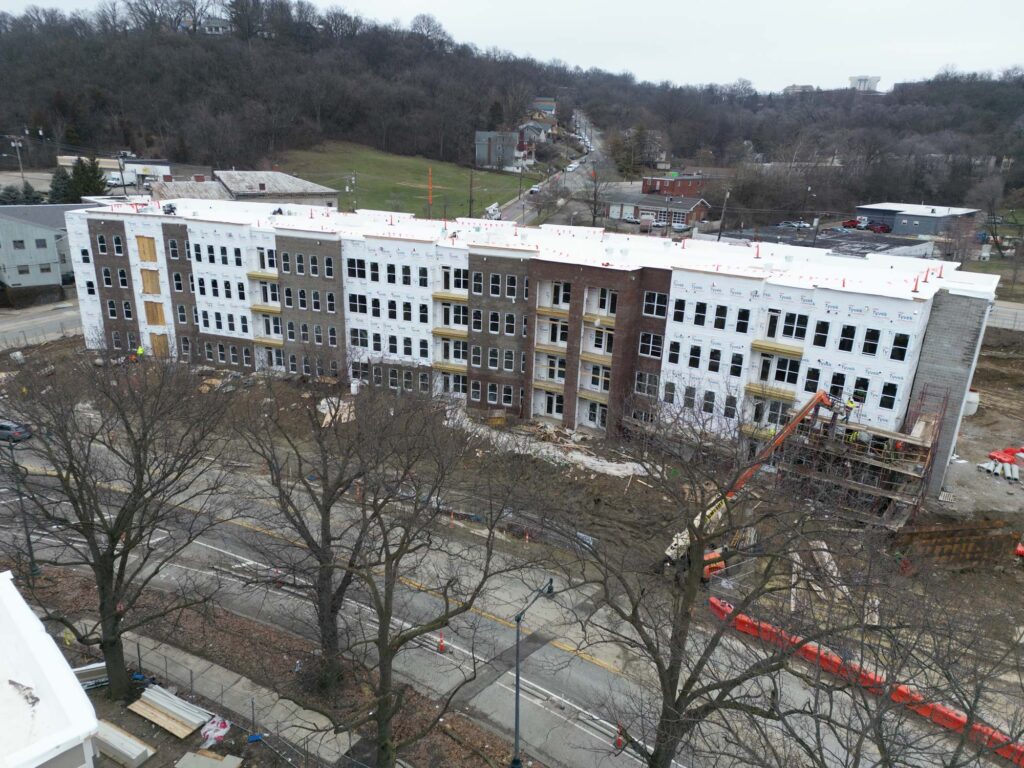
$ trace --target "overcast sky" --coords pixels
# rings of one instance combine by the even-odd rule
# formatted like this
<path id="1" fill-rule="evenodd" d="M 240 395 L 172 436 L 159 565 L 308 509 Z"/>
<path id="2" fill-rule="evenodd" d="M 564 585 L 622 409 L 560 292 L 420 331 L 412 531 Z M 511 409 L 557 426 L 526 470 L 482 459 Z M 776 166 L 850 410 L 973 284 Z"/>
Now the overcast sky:
<path id="1" fill-rule="evenodd" d="M 382 21 L 398 20 L 405 26 L 417 13 L 432 13 L 457 40 L 484 48 L 497 47 L 545 61 L 557 58 L 571 65 L 633 72 L 639 79 L 672 81 L 680 84 L 727 83 L 746 77 L 760 90 L 778 90 L 789 84 L 810 84 L 825 88 L 847 86 L 849 75 L 880 75 L 880 90 L 890 90 L 894 82 L 926 78 L 949 66 L 962 71 L 998 71 L 1024 62 L 1019 36 L 1024 29 L 1024 2 L 1016 0 L 864 0 L 851 4 L 830 0 L 721 0 L 714 2 L 591 0 L 562 0 L 501 2 L 478 0 L 312 0 L 322 8 L 337 4 L 349 11 Z M 32 4 L 72 10 L 94 8 L 94 0 L 2 0 L 3 8 L 14 13 Z"/>

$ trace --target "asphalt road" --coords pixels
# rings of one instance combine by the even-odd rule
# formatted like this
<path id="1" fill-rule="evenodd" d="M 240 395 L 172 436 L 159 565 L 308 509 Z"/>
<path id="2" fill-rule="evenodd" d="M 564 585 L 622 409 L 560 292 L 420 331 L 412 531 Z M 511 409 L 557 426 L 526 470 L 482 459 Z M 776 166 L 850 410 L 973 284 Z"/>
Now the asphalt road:
<path id="1" fill-rule="evenodd" d="M 570 768 L 635 768 L 642 762 L 631 752 L 616 753 L 612 702 L 640 696 L 637 684 L 599 660 L 574 653 L 572 646 L 557 641 L 565 624 L 566 602 L 581 600 L 576 592 L 539 601 L 526 616 L 521 643 L 521 733 L 523 753 L 549 765 Z M 432 635 L 402 651 L 395 662 L 398 675 L 418 689 L 439 699 L 461 686 L 452 707 L 512 738 L 513 732 L 515 633 L 512 617 L 529 598 L 529 588 L 518 578 L 495 583 L 487 599 L 487 608 L 460 616 L 444 631 L 447 654 L 438 653 L 438 637 Z M 260 532 L 249 522 L 219 526 L 191 544 L 159 577 L 168 588 L 186 578 L 221 583 L 219 600 L 232 611 L 278 625 L 315 640 L 316 632 L 308 602 L 281 588 L 254 589 L 250 582 L 254 572 L 271 568 L 261 560 Z M 440 598 L 407 580 L 396 597 L 396 623 L 416 623 L 437 614 Z M 356 595 L 346 603 L 340 623 L 350 637 L 375 630 L 372 611 Z M 17 514 L 17 496 L 9 483 L 0 484 L 0 536 L 23 537 Z M 54 555 L 60 542 L 50 531 L 33 531 L 34 546 L 41 555 Z M 546 581 L 547 574 L 538 572 L 525 578 L 539 586 Z M 677 768 L 690 768 L 695 763 L 678 761 Z"/>
<path id="2" fill-rule="evenodd" d="M 81 323 L 77 298 L 68 301 L 31 307 L 17 310 L 8 309 L 0 310 L 0 349 L 14 348 L 81 333 Z"/>

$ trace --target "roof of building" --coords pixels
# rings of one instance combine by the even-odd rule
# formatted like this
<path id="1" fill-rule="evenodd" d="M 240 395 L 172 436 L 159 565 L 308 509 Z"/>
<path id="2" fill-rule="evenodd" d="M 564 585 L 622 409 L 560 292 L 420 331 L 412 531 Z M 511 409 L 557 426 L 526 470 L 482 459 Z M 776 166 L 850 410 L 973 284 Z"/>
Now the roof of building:
<path id="1" fill-rule="evenodd" d="M 519 227 L 514 221 L 469 219 L 424 220 L 407 213 L 361 210 L 351 213 L 316 206 L 175 199 L 175 218 L 247 226 L 259 231 L 338 240 L 367 240 L 378 239 L 435 244 L 440 247 L 508 255 L 619 270 L 657 268 L 729 275 L 792 288 L 821 289 L 871 296 L 886 296 L 908 300 L 929 300 L 940 288 L 992 300 L 999 276 L 959 271 L 958 263 L 872 253 L 860 258 L 840 255 L 825 249 L 779 243 L 725 243 L 692 238 L 675 242 L 671 238 L 606 232 L 603 228 L 544 225 L 540 227 Z M 165 216 L 161 203 L 139 208 L 124 204 L 94 209 L 103 216 L 132 215 Z"/>
<path id="2" fill-rule="evenodd" d="M 610 188 L 601 194 L 602 201 L 618 204 L 630 204 L 640 206 L 648 206 L 654 208 L 689 212 L 701 204 L 710 205 L 703 198 L 683 197 L 669 197 L 656 193 L 648 193 Z"/>
<path id="3" fill-rule="evenodd" d="M 213 175 L 235 196 L 272 194 L 279 195 L 330 195 L 337 194 L 337 190 L 284 173 L 273 171 L 234 171 L 214 170 Z"/>
<path id="4" fill-rule="evenodd" d="M 856 210 L 868 210 L 892 212 L 921 217 L 941 217 L 974 215 L 981 212 L 977 209 L 929 205 L 925 204 L 910 204 L 886 202 L 873 204 L 858 205 Z"/>
<path id="5" fill-rule="evenodd" d="M 232 200 L 231 194 L 220 182 L 211 180 L 203 181 L 189 180 L 185 181 L 152 182 L 150 189 L 153 198 L 159 200 L 179 198 L 219 200 Z"/>
<path id="6" fill-rule="evenodd" d="M 79 682 L 55 643 L 14 585 L 12 573 L 0 573 L 0 637 L 4 638 L 0 664 L 0 741 L 3 745 L 0 766 L 41 765 L 94 734 L 98 728 L 95 712 Z"/>
<path id="7" fill-rule="evenodd" d="M 0 216 L 17 221 L 55 230 L 65 230 L 65 214 L 69 211 L 91 207 L 87 204 L 39 204 L 37 205 L 18 205 L 0 206 Z"/>

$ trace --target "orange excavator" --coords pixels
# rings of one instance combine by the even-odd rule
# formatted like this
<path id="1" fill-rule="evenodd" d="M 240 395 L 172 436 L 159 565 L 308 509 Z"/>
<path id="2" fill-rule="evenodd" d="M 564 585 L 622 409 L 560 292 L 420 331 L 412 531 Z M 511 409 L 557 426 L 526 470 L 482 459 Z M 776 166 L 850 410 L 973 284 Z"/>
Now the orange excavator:
<path id="1" fill-rule="evenodd" d="M 789 422 L 779 429 L 746 469 L 735 479 L 727 491 L 720 496 L 695 519 L 693 524 L 695 529 L 704 530 L 708 528 L 774 453 L 794 432 L 802 421 L 811 415 L 816 422 L 818 410 L 824 406 L 833 412 L 833 425 L 844 409 L 843 402 L 820 390 L 802 406 Z M 663 570 L 672 566 L 679 558 L 687 556 L 690 543 L 689 528 L 675 535 L 665 554 L 662 564 Z M 705 550 L 702 580 L 707 582 L 713 574 L 725 569 L 728 552 L 728 546 Z"/>

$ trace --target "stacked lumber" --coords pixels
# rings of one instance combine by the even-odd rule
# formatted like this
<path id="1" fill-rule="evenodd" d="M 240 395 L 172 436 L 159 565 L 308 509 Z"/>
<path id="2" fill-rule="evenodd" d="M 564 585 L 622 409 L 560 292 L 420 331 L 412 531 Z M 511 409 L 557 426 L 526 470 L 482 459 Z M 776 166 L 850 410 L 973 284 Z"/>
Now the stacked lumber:
<path id="1" fill-rule="evenodd" d="M 97 734 L 94 738 L 94 743 L 100 753 L 108 757 L 125 768 L 137 768 L 156 753 L 155 749 L 117 726 L 105 720 L 100 720 Z"/>
<path id="2" fill-rule="evenodd" d="M 128 709 L 171 733 L 180 739 L 187 738 L 210 719 L 213 714 L 176 696 L 160 686 L 153 685 L 146 688 L 139 699 L 129 705 Z"/>
<path id="3" fill-rule="evenodd" d="M 98 662 L 73 669 L 73 671 L 84 690 L 89 690 L 93 688 L 100 687 L 108 684 L 108 678 L 105 662 Z"/>

